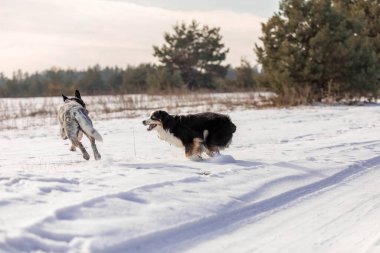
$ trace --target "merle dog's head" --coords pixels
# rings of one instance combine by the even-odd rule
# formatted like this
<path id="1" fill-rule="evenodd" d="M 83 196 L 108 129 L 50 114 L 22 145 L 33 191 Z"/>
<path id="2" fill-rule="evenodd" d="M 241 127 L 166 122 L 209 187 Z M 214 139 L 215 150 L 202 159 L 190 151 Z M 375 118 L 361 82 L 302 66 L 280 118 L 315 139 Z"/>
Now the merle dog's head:
<path id="1" fill-rule="evenodd" d="M 150 131 L 156 127 L 158 126 L 162 127 L 164 123 L 168 120 L 169 115 L 166 111 L 162 111 L 161 110 L 157 111 L 153 111 L 150 115 L 150 118 L 141 122 L 145 125 L 148 125 L 148 129 L 146 130 Z"/>
<path id="2" fill-rule="evenodd" d="M 75 90 L 75 97 L 73 98 L 69 98 L 66 96 L 62 94 L 63 100 L 64 102 L 71 101 L 69 100 L 74 101 L 75 101 L 81 105 L 85 108 L 86 108 L 86 106 L 84 102 L 81 97 L 79 90 Z"/>

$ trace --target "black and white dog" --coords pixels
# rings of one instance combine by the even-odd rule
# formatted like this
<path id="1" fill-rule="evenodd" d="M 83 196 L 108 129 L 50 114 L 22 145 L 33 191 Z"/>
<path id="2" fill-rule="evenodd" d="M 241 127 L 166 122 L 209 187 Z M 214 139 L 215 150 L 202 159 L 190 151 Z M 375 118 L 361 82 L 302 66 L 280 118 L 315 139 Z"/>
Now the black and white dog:
<path id="1" fill-rule="evenodd" d="M 69 98 L 62 94 L 64 103 L 59 109 L 58 114 L 58 120 L 60 124 L 60 134 L 63 140 L 69 139 L 72 145 L 70 149 L 71 151 L 75 151 L 78 146 L 83 155 L 83 159 L 89 160 L 90 157 L 86 150 L 82 144 L 81 141 L 83 133 L 89 138 L 94 154 L 95 159 L 98 160 L 102 158 L 98 151 L 94 140 L 102 141 L 102 137 L 94 128 L 91 120 L 88 115 L 88 110 L 87 112 L 86 106 L 81 97 L 80 92 L 76 89 L 74 98 Z"/>
<path id="2" fill-rule="evenodd" d="M 158 133 L 159 138 L 168 142 L 178 147 L 184 147 L 186 156 L 193 160 L 202 160 L 201 153 L 205 151 L 207 155 L 212 156 L 219 154 L 219 150 L 221 150 L 228 147 L 231 143 L 233 134 L 236 130 L 236 126 L 231 121 L 230 116 L 211 112 L 185 115 L 170 115 L 164 111 L 154 111 L 151 114 L 149 119 L 143 121 L 143 125 L 148 125 L 148 131 L 155 129 Z"/>

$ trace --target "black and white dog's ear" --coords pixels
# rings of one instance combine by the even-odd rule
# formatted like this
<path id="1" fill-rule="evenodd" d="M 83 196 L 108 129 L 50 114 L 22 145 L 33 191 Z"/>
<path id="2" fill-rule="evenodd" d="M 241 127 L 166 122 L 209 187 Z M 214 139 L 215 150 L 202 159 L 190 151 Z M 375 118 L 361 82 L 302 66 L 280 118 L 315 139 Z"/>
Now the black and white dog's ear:
<path id="1" fill-rule="evenodd" d="M 62 94 L 63 100 L 64 101 L 65 101 L 69 98 L 68 97 Z"/>
<path id="2" fill-rule="evenodd" d="M 159 115 L 163 117 L 167 117 L 169 114 L 165 111 L 160 110 L 159 112 L 158 110 Z"/>
<path id="3" fill-rule="evenodd" d="M 158 111 L 158 114 L 160 118 L 162 121 L 166 121 L 169 115 L 166 111 Z"/>
<path id="4" fill-rule="evenodd" d="M 81 99 L 81 96 L 79 90 L 75 90 L 75 97 L 77 97 L 77 98 Z"/>

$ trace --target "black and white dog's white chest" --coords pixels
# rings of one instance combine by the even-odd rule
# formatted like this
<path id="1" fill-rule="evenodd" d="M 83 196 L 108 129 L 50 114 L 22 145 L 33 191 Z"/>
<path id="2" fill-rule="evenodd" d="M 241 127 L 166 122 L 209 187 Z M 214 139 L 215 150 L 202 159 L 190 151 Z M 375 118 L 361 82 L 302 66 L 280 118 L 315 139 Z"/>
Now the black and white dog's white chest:
<path id="1" fill-rule="evenodd" d="M 180 148 L 184 147 L 184 146 L 181 140 L 175 136 L 174 135 L 174 134 L 169 131 L 171 130 L 166 130 L 162 127 L 157 125 L 156 130 L 160 139 L 165 141 L 172 145 L 177 146 L 175 147 L 180 147 Z"/>

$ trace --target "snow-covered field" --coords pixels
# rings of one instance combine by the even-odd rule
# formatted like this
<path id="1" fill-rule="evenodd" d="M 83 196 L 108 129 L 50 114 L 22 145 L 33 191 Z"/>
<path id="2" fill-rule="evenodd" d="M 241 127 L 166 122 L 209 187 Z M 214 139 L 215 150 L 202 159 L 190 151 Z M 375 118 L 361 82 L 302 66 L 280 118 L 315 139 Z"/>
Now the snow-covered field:
<path id="1" fill-rule="evenodd" d="M 79 152 L 69 152 L 69 143 L 60 139 L 57 124 L 25 130 L 0 130 L 0 252 L 100 252 L 104 253 L 147 252 L 229 252 L 233 253 L 248 252 L 380 252 L 380 106 L 344 107 L 302 107 L 289 109 L 237 110 L 229 113 L 237 128 L 232 145 L 221 156 L 199 162 L 187 161 L 183 151 L 159 140 L 154 132 L 148 132 L 141 122 L 144 117 L 94 120 L 94 125 L 103 136 L 105 142 L 97 144 L 103 160 L 84 161 Z M 89 143 L 85 138 L 84 143 L 91 155 Z"/>

